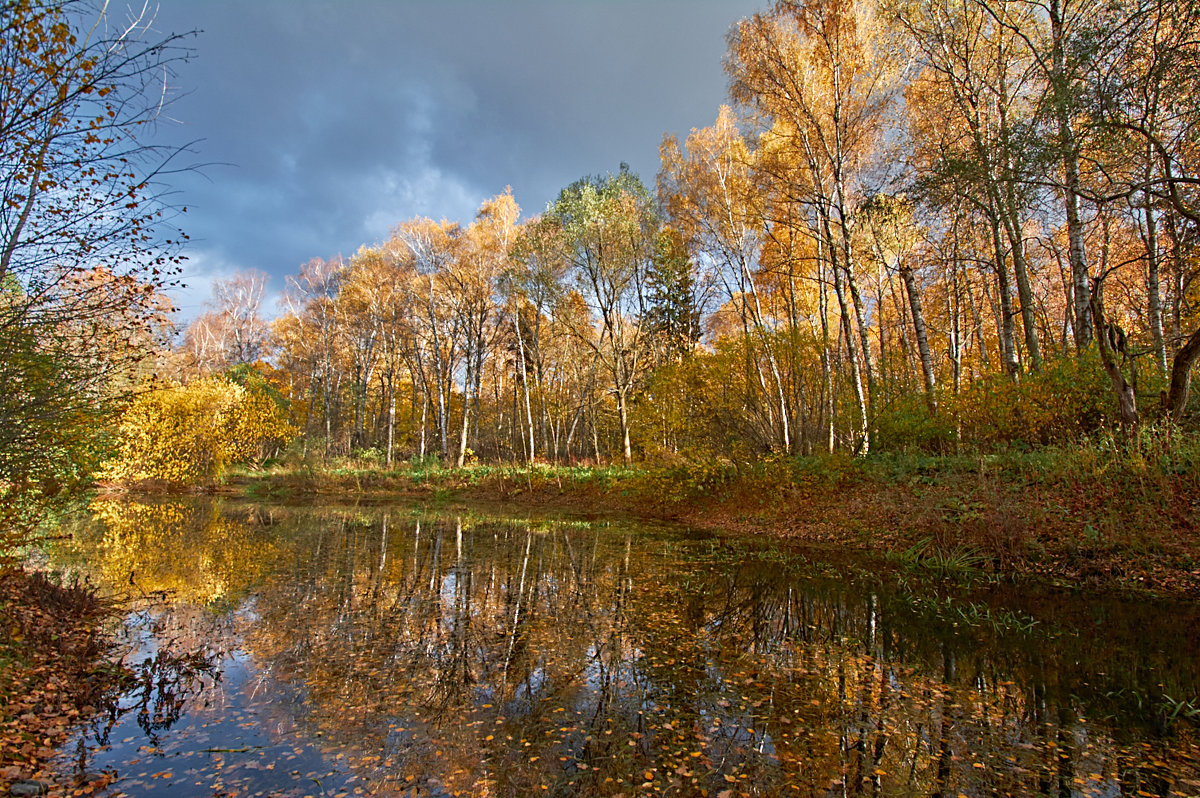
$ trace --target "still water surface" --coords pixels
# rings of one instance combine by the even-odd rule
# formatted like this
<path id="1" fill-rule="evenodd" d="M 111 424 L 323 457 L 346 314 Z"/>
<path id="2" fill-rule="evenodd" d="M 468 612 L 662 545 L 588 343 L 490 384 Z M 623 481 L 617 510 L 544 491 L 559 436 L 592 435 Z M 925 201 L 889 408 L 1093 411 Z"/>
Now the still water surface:
<path id="1" fill-rule="evenodd" d="M 142 681 L 63 752 L 62 768 L 116 772 L 110 796 L 383 795 L 416 796 L 853 795 L 1200 795 L 1197 607 L 930 578 L 837 556 L 663 527 L 555 520 L 519 521 L 391 507 L 341 508 L 265 505 L 194 499 L 97 501 L 57 560 L 132 598 L 123 632 L 127 663 L 141 666 Z"/>

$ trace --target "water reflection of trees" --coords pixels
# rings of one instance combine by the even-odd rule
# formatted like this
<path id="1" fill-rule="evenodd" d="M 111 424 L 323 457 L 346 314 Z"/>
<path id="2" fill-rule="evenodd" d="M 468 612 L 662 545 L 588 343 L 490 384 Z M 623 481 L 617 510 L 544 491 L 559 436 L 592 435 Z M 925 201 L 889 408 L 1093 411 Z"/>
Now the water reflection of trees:
<path id="1" fill-rule="evenodd" d="M 156 500 L 132 501 L 115 498 L 101 498 L 90 503 L 90 519 L 77 522 L 71 530 L 73 542 L 60 556 L 92 571 L 117 592 L 135 597 L 168 594 L 174 599 L 200 605 L 214 604 L 235 607 L 272 566 L 277 540 L 270 530 L 272 522 L 271 513 L 260 508 L 248 508 L 236 513 L 219 502 L 165 496 Z"/>
<path id="2" fill-rule="evenodd" d="M 1194 746 L 1188 726 L 1157 738 L 1149 718 L 1119 697 L 1165 690 L 1195 696 L 1196 678 L 1186 656 L 1172 662 L 1169 646 L 1196 653 L 1190 635 L 1140 616 L 1124 628 L 1102 627 L 1104 634 L 1073 635 L 1074 610 L 1025 607 L 1063 629 L 1053 635 L 966 624 L 926 598 L 866 580 L 847 580 L 736 548 L 720 551 L 663 534 L 575 524 L 419 519 L 396 511 L 237 511 L 216 512 L 241 531 L 170 539 L 177 546 L 201 548 L 235 538 L 264 543 L 227 560 L 241 570 L 224 572 L 227 585 L 257 586 L 250 604 L 258 618 L 245 639 L 264 676 L 302 687 L 303 699 L 288 706 L 297 723 L 343 753 L 380 790 L 474 790 L 476 794 L 639 794 L 655 788 L 674 794 L 863 794 L 1169 794 L 1195 791 Z M 193 549 L 173 555 L 181 568 L 225 556 Z M 140 560 L 109 569 L 161 573 Z M 187 575 L 162 572 L 162 583 L 184 585 Z M 1158 634 L 1158 653 L 1137 640 Z"/>

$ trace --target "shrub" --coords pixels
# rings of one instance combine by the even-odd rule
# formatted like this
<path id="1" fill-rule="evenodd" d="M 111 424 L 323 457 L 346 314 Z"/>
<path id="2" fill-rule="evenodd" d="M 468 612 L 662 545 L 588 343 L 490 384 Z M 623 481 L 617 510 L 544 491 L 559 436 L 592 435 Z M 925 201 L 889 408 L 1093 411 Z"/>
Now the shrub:
<path id="1" fill-rule="evenodd" d="M 875 420 L 876 438 L 872 447 L 880 451 L 907 453 L 947 453 L 955 450 L 955 438 L 954 419 L 945 414 L 935 416 L 930 413 L 924 394 L 914 394 L 897 399 L 889 408 L 878 414 Z"/>
<path id="2" fill-rule="evenodd" d="M 124 481 L 155 479 L 188 484 L 204 477 L 218 477 L 231 464 L 258 461 L 278 451 L 297 431 L 286 421 L 286 410 L 266 392 L 239 384 L 223 377 L 210 377 L 187 384 L 155 388 L 140 394 L 122 415 L 116 438 L 117 455 L 102 466 L 100 478 Z"/>
<path id="3" fill-rule="evenodd" d="M 1097 353 L 1089 351 L 1080 357 L 1068 357 L 1049 362 L 1041 373 L 1023 375 L 1018 382 L 1002 375 L 996 375 L 970 383 L 958 396 L 947 399 L 945 411 L 959 422 L 963 440 L 983 449 L 1002 447 L 1014 444 L 1030 446 L 1076 442 L 1105 430 L 1114 423 L 1117 407 L 1108 379 L 1099 365 Z"/>

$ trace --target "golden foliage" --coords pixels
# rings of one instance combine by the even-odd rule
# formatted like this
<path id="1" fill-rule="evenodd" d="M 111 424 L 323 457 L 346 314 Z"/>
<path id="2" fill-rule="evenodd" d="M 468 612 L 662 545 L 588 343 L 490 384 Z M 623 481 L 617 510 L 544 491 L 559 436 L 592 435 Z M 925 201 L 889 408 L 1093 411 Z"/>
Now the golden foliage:
<path id="1" fill-rule="evenodd" d="M 138 396 L 124 413 L 117 434 L 117 456 L 102 466 L 101 478 L 123 481 L 154 479 L 185 483 L 205 477 L 219 476 L 228 465 L 261 460 L 295 435 L 295 429 L 288 423 L 286 411 L 264 390 L 244 387 L 223 377 L 209 377 L 186 384 L 153 389 Z"/>

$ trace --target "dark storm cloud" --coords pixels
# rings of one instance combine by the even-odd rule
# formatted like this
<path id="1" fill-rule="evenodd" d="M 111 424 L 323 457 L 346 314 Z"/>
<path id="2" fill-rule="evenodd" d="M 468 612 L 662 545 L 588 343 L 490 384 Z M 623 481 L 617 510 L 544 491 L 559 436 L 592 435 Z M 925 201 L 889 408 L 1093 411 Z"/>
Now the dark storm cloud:
<path id="1" fill-rule="evenodd" d="M 211 165 L 178 181 L 182 201 L 190 207 L 183 225 L 194 239 L 185 276 L 194 289 L 181 298 L 185 313 L 194 314 L 212 278 L 255 267 L 273 275 L 274 289 L 307 258 L 354 252 L 359 245 L 383 239 L 394 224 L 417 215 L 468 220 L 480 202 L 511 185 L 527 216 L 539 212 L 563 186 L 583 175 L 613 171 L 624 160 L 652 184 L 661 135 L 711 123 L 726 95 L 721 64 L 726 31 L 737 19 L 756 10 L 758 2 L 672 2 L 319 2 L 312 0 L 162 0 L 156 24 L 163 31 L 199 30 L 195 59 L 180 70 L 177 84 L 186 94 L 169 109 L 181 125 L 163 126 L 161 135 L 176 141 L 198 139 L 197 158 Z"/>

